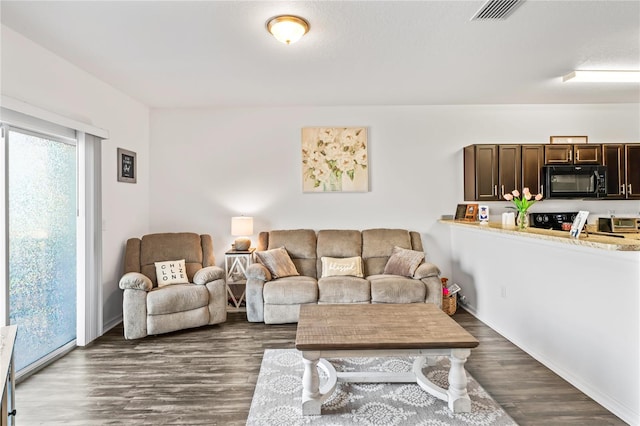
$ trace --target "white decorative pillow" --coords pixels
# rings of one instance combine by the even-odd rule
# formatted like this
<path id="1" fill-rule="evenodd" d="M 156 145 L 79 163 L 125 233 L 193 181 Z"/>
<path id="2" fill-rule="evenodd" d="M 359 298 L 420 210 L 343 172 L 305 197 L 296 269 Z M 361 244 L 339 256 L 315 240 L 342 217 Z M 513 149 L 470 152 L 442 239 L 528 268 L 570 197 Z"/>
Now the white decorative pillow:
<path id="1" fill-rule="evenodd" d="M 167 285 L 176 284 L 189 283 L 188 279 L 184 259 L 180 260 L 160 262 L 155 262 L 156 274 L 158 287 L 162 287 Z"/>
<path id="2" fill-rule="evenodd" d="M 392 251 L 392 253 L 386 265 L 383 273 L 388 274 L 412 277 L 418 267 L 424 260 L 425 256 L 424 252 L 411 250 L 395 246 Z"/>
<path id="3" fill-rule="evenodd" d="M 283 246 L 278 248 L 265 251 L 255 252 L 255 255 L 260 263 L 264 265 L 269 271 L 274 279 L 290 276 L 298 276 L 299 274 L 287 251 Z"/>
<path id="4" fill-rule="evenodd" d="M 362 259 L 359 255 L 355 257 L 343 258 L 321 257 L 322 267 L 322 277 L 337 276 L 350 276 L 363 277 Z"/>

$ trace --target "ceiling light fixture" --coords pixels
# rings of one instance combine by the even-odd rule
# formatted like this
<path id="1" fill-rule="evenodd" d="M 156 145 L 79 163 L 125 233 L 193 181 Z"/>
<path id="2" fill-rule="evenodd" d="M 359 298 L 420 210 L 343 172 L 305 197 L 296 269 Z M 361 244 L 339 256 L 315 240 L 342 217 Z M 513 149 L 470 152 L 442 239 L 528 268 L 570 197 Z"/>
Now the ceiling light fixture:
<path id="1" fill-rule="evenodd" d="M 279 15 L 268 20 L 266 25 L 268 30 L 275 38 L 283 43 L 288 44 L 294 43 L 300 39 L 305 34 L 309 31 L 309 24 L 305 19 L 291 15 Z"/>
<path id="2" fill-rule="evenodd" d="M 565 82 L 585 82 L 608 83 L 640 83 L 640 71 L 628 71 L 630 70 L 622 71 L 605 70 L 591 71 L 577 71 L 577 70 L 563 76 L 562 81 Z"/>

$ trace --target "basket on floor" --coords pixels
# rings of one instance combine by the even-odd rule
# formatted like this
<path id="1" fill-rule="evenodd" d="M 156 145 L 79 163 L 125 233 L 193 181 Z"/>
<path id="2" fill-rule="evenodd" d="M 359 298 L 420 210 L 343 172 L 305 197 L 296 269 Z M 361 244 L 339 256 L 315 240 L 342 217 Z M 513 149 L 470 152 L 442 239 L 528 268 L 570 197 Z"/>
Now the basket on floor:
<path id="1" fill-rule="evenodd" d="M 457 299 L 455 294 L 452 296 L 443 296 L 442 303 L 442 310 L 449 315 L 451 315 L 455 314 L 457 307 Z"/>

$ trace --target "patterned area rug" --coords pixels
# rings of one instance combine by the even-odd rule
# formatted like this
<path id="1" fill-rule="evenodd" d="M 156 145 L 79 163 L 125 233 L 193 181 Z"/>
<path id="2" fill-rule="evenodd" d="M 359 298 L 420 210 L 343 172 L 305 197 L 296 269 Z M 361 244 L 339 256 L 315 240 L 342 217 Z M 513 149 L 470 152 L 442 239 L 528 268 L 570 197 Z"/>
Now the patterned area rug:
<path id="1" fill-rule="evenodd" d="M 416 384 L 389 383 L 371 384 L 345 383 L 338 382 L 335 392 L 322 406 L 322 416 L 302 416 L 301 403 L 303 365 L 301 355 L 296 349 L 283 350 L 266 350 L 263 359 L 247 422 L 250 426 L 336 425 L 378 425 L 382 426 L 407 425 L 432 426 L 459 425 L 517 425 L 468 373 L 468 390 L 473 408 L 470 413 L 452 414 L 446 403 L 427 393 Z M 331 360 L 337 371 L 364 371 L 397 372 L 411 371 L 413 358 L 350 358 Z M 443 358 L 435 367 L 426 367 L 424 371 L 427 378 L 441 387 L 447 388 L 448 360 Z M 321 385 L 326 378 L 320 369 Z"/>

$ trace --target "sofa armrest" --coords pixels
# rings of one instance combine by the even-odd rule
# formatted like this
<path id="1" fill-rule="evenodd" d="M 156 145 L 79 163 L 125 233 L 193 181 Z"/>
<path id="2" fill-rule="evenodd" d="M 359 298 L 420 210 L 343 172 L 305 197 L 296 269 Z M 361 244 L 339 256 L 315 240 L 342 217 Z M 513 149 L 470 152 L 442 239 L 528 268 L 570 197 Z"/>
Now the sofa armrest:
<path id="1" fill-rule="evenodd" d="M 250 265 L 246 270 L 246 277 L 248 280 L 252 278 L 263 281 L 271 281 L 272 277 L 270 273 L 267 268 L 261 264 L 255 263 Z"/>
<path id="2" fill-rule="evenodd" d="M 217 266 L 209 266 L 201 269 L 196 272 L 193 278 L 193 284 L 203 285 L 213 281 L 225 278 L 225 273 L 223 269 Z"/>
<path id="3" fill-rule="evenodd" d="M 271 280 L 271 275 L 267 269 L 261 264 L 252 264 L 247 268 L 246 273 L 247 280 L 246 285 L 246 294 L 245 298 L 246 302 L 247 318 L 248 322 L 264 322 L 264 304 L 263 289 L 266 282 Z"/>
<path id="4" fill-rule="evenodd" d="M 441 308 L 443 299 L 442 288 L 442 284 L 440 278 L 437 276 L 431 276 L 420 280 L 426 285 L 427 291 L 425 303 L 432 303 Z"/>
<path id="5" fill-rule="evenodd" d="M 421 279 L 431 277 L 435 277 L 439 276 L 441 272 L 439 268 L 434 264 L 427 262 L 423 262 L 425 263 L 420 264 L 414 273 L 413 278 L 416 279 Z"/>
<path id="6" fill-rule="evenodd" d="M 153 285 L 150 279 L 146 276 L 140 273 L 136 272 L 129 272 L 122 277 L 119 282 L 119 288 L 124 290 L 127 289 L 149 291 L 152 289 Z"/>

